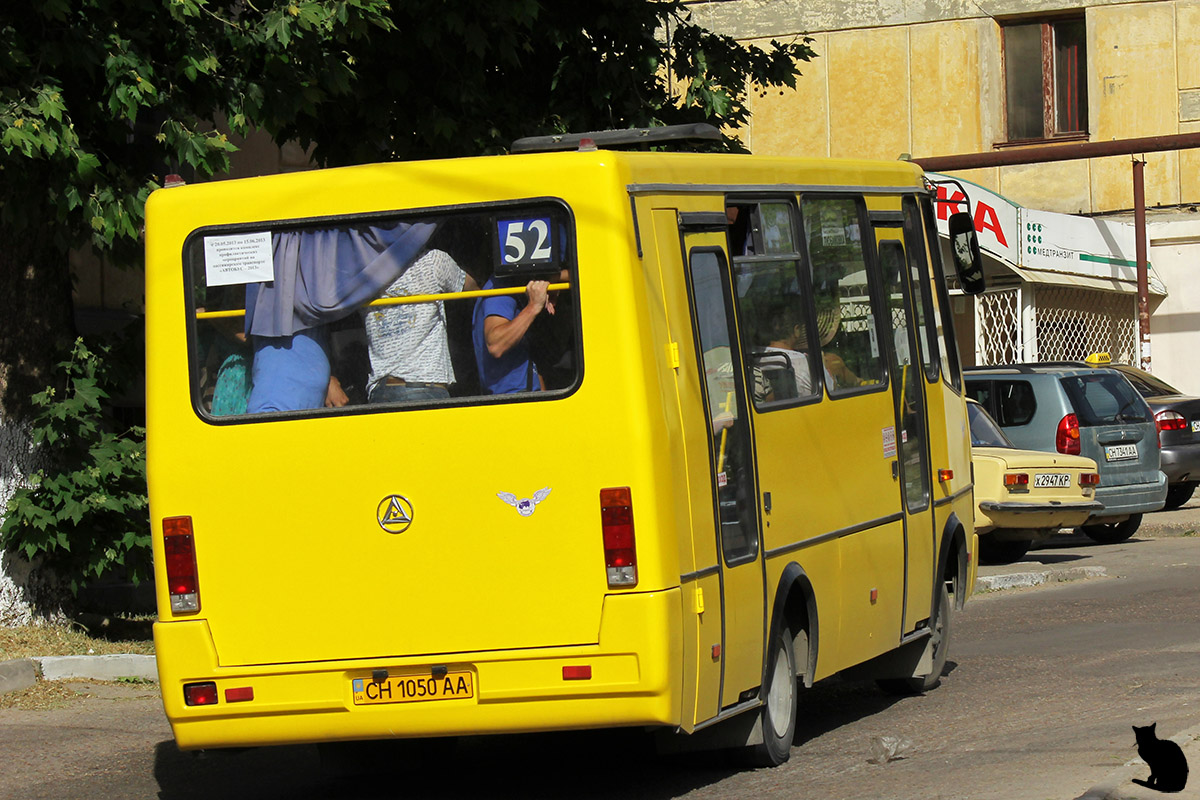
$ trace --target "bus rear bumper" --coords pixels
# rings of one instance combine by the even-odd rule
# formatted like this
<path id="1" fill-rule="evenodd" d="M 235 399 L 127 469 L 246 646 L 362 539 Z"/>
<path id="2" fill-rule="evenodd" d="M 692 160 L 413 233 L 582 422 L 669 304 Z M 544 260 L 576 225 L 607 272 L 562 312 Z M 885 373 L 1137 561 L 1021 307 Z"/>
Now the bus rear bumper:
<path id="1" fill-rule="evenodd" d="M 631 726 L 679 725 L 682 659 L 680 592 L 675 590 L 606 596 L 598 644 L 507 651 L 221 668 L 205 619 L 155 623 L 155 639 L 164 707 L 179 747 L 183 750 L 396 738 L 410 738 Z M 385 669 L 390 676 L 428 677 L 444 668 L 448 674 L 470 673 L 473 689 L 471 697 L 372 704 L 355 704 L 354 681 L 370 683 Z M 216 684 L 216 702 L 209 705 L 186 705 L 184 685 L 205 682 Z"/>

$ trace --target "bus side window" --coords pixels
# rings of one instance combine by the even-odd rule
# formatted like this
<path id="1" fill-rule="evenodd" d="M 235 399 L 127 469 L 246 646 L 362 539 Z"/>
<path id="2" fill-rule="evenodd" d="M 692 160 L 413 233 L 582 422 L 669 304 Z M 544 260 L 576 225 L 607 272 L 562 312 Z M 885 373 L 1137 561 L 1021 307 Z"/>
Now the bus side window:
<path id="1" fill-rule="evenodd" d="M 810 319 L 808 283 L 804 279 L 794 234 L 796 227 L 791 204 L 784 202 L 765 202 L 755 206 L 737 205 L 741 216 L 748 212 L 760 253 L 734 257 L 736 289 L 743 351 L 746 355 L 749 385 L 756 408 L 816 397 L 821 385 L 814 354 L 818 353 Z"/>
<path id="2" fill-rule="evenodd" d="M 832 395 L 862 386 L 876 384 L 884 379 L 885 371 L 883 356 L 877 336 L 877 328 L 872 297 L 877 293 L 868 269 L 864 248 L 861 200 L 851 197 L 805 197 L 801 206 L 812 270 L 817 332 L 829 390 Z"/>

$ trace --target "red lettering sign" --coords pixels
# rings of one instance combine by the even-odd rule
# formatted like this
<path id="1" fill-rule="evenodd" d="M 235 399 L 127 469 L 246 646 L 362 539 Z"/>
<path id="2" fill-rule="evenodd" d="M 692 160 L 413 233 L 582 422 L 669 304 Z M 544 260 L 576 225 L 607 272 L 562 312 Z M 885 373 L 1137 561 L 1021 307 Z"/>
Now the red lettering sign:
<path id="1" fill-rule="evenodd" d="M 974 221 L 977 232 L 981 233 L 985 228 L 992 231 L 1000 245 L 1007 247 L 1007 243 L 995 211 L 992 207 L 980 201 L 976 207 Z"/>
<path id="2" fill-rule="evenodd" d="M 954 204 L 962 205 L 967 199 L 966 195 L 956 190 L 951 197 L 945 185 L 937 185 L 937 198 L 948 202 L 937 202 L 937 217 L 939 221 L 946 221 L 951 213 L 967 209 L 960 209 Z"/>

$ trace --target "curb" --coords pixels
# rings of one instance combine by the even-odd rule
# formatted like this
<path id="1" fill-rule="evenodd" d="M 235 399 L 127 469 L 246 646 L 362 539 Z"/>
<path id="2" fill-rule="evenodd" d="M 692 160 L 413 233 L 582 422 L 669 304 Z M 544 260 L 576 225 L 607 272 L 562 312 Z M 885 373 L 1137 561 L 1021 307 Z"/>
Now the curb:
<path id="1" fill-rule="evenodd" d="M 992 592 L 1006 589 L 1035 586 L 1047 583 L 1062 582 L 1107 576 L 1107 571 L 1104 567 L 1094 566 L 1074 567 L 1065 569 L 1024 572 L 978 577 L 974 589 L 975 593 Z"/>
<path id="2" fill-rule="evenodd" d="M 25 689 L 35 684 L 40 676 L 44 680 L 84 679 L 112 681 L 127 678 L 136 678 L 157 682 L 158 678 L 155 655 L 117 654 L 112 655 L 56 656 L 13 660 L 0 662 L 0 694 Z"/>
<path id="3" fill-rule="evenodd" d="M 1111 773 L 1102 781 L 1073 800 L 1160 800 L 1167 796 L 1163 792 L 1133 783 L 1133 778 L 1146 779 L 1150 769 L 1140 757 L 1135 757 Z M 1200 724 L 1168 738 L 1181 746 L 1187 761 L 1193 769 L 1186 787 L 1181 792 L 1169 795 L 1180 800 L 1187 800 L 1200 797 L 1200 782 L 1195 771 L 1195 765 L 1200 764 Z"/>
<path id="4" fill-rule="evenodd" d="M 35 684 L 37 679 L 36 667 L 31 659 L 19 659 L 0 662 L 0 695 L 7 692 L 23 690 Z"/>

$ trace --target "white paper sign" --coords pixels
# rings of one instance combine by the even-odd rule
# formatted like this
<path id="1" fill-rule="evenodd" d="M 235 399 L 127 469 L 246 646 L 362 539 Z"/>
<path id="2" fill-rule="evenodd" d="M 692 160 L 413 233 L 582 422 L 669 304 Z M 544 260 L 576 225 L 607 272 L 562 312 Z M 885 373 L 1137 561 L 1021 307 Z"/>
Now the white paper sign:
<path id="1" fill-rule="evenodd" d="M 273 264 L 270 232 L 221 236 L 208 236 L 204 239 L 207 286 L 237 285 L 258 282 L 269 282 L 273 280 Z"/>
<path id="2" fill-rule="evenodd" d="M 896 431 L 894 427 L 886 427 L 882 429 L 883 453 L 885 458 L 895 457 L 897 453 L 896 436 Z"/>

